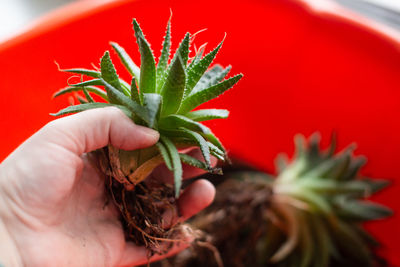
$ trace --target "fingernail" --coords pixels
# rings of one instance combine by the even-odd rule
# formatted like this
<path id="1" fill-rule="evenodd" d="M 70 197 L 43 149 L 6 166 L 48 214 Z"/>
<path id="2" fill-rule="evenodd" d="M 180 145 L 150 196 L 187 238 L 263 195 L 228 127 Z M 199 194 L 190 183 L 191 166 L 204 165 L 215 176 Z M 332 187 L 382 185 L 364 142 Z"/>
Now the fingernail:
<path id="1" fill-rule="evenodd" d="M 158 140 L 159 138 L 159 132 L 150 128 L 142 126 L 138 126 L 140 127 L 140 131 L 144 134 L 153 139 L 153 138 Z"/>

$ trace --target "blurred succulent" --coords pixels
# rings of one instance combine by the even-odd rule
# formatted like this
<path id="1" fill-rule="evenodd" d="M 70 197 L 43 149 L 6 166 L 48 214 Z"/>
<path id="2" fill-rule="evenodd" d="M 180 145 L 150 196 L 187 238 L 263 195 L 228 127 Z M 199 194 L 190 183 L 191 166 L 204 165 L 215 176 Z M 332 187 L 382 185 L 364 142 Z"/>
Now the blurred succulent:
<path id="1" fill-rule="evenodd" d="M 321 151 L 319 145 L 319 135 L 314 135 L 310 138 L 309 147 L 306 147 L 305 136 L 299 135 L 295 137 L 296 147 L 296 156 L 291 162 L 286 161 L 284 156 L 277 159 L 277 166 L 279 173 L 272 183 L 271 211 L 276 215 L 277 221 L 271 220 L 268 232 L 283 232 L 287 240 L 282 244 L 275 244 L 267 233 L 265 239 L 266 245 L 272 253 L 270 260 L 274 262 L 279 262 L 292 257 L 299 263 L 295 266 L 330 266 L 333 261 L 347 266 L 350 261 L 359 266 L 372 266 L 373 257 L 370 251 L 370 246 L 378 243 L 361 227 L 360 223 L 367 221 L 380 219 L 391 215 L 392 211 L 381 205 L 365 200 L 365 199 L 388 185 L 388 181 L 364 178 L 359 179 L 359 171 L 366 161 L 363 157 L 356 157 L 352 155 L 355 146 L 351 146 L 340 153 L 335 154 L 335 142 L 333 141 L 328 151 Z"/>
<path id="2" fill-rule="evenodd" d="M 296 149 L 294 158 L 289 161 L 286 156 L 281 156 L 276 160 L 278 173 L 276 177 L 258 171 L 248 170 L 235 170 L 226 173 L 225 180 L 217 186 L 216 199 L 210 207 L 195 217 L 191 222 L 194 227 L 203 231 L 206 237 L 193 253 L 182 253 L 170 261 L 173 266 L 222 266 L 222 261 L 225 266 L 261 266 L 284 267 L 382 266 L 372 248 L 379 243 L 364 230 L 361 223 L 386 217 L 392 214 L 391 210 L 365 199 L 388 185 L 387 180 L 371 179 L 359 176 L 359 171 L 365 162 L 365 158 L 353 156 L 354 145 L 339 153 L 335 153 L 335 143 L 334 139 L 328 151 L 321 151 L 319 144 L 319 134 L 311 137 L 308 144 L 302 134 L 295 137 Z M 204 242 L 212 244 L 218 249 L 220 256 L 205 249 Z"/>

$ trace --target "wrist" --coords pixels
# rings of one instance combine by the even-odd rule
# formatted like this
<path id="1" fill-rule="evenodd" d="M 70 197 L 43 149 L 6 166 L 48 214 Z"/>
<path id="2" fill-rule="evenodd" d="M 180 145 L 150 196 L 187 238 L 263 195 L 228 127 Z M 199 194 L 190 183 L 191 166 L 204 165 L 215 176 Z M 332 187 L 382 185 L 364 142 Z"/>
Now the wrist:
<path id="1" fill-rule="evenodd" d="M 6 227 L 1 218 L 0 219 L 0 266 L 11 267 L 16 267 L 23 266 L 22 260 L 19 253 L 18 249 L 14 241 L 9 233 L 6 228 Z"/>

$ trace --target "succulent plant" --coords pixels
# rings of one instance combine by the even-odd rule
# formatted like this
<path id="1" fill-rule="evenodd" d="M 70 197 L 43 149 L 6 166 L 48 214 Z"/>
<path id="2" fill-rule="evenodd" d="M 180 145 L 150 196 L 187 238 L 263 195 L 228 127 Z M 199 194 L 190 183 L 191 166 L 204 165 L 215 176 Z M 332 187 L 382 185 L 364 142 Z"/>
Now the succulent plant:
<path id="1" fill-rule="evenodd" d="M 182 253 L 172 260 L 172 266 L 223 266 L 236 266 L 308 267 L 313 266 L 323 267 L 334 266 L 382 266 L 373 249 L 378 243 L 362 226 L 363 222 L 385 218 L 393 213 L 389 209 L 366 199 L 389 184 L 386 180 L 374 179 L 360 177 L 359 171 L 365 162 L 363 157 L 353 155 L 354 146 L 350 146 L 340 153 L 336 153 L 334 140 L 327 151 L 321 151 L 319 144 L 319 134 L 311 137 L 308 146 L 303 135 L 295 136 L 296 150 L 294 158 L 289 161 L 286 156 L 279 156 L 277 162 L 277 177 L 259 171 L 247 170 L 227 171 L 225 181 L 217 186 L 216 200 L 210 207 L 195 217 L 190 223 L 196 228 L 201 230 L 207 235 L 202 244 L 206 241 L 215 246 L 221 254 L 216 256 L 203 246 L 198 246 L 194 253 L 187 252 Z"/>
<path id="2" fill-rule="evenodd" d="M 212 173 L 221 173 L 221 169 L 211 166 L 211 155 L 223 161 L 227 159 L 226 151 L 219 140 L 210 129 L 200 122 L 209 120 L 227 118 L 229 113 L 226 109 L 202 109 L 192 110 L 204 103 L 219 96 L 238 82 L 242 74 L 224 79 L 232 67 L 223 68 L 219 65 L 210 66 L 222 45 L 223 41 L 214 49 L 204 56 L 204 45 L 191 58 L 189 49 L 193 36 L 187 33 L 170 60 L 171 34 L 171 25 L 169 19 L 160 56 L 157 65 L 152 51 L 137 21 L 133 19 L 133 26 L 140 54 L 140 69 L 122 47 L 111 41 L 111 46 L 132 77 L 130 83 L 125 82 L 117 73 L 107 50 L 100 61 L 100 68 L 95 70 L 78 68 L 62 70 L 66 72 L 92 78 L 68 86 L 55 93 L 55 97 L 73 92 L 81 103 L 67 107 L 53 115 L 57 116 L 111 106 L 117 107 L 137 124 L 149 127 L 160 133 L 160 141 L 155 145 L 148 148 L 131 151 L 119 150 L 111 145 L 91 153 L 99 168 L 106 175 L 105 184 L 109 198 L 120 209 L 121 219 L 127 239 L 148 248 L 150 256 L 155 253 L 161 254 L 167 252 L 169 247 L 159 243 L 168 240 L 180 240 L 181 235 L 179 225 L 172 225 L 170 229 L 164 229 L 162 214 L 171 209 L 177 210 L 176 198 L 180 195 L 182 183 L 182 162 Z M 145 179 L 163 162 L 174 175 L 174 189 L 168 184 L 157 182 L 153 179 Z M 184 153 L 179 149 L 189 147 L 196 147 L 200 149 L 203 159 L 199 160 Z M 99 103 L 94 100 L 102 99 Z"/>
<path id="3" fill-rule="evenodd" d="M 219 65 L 209 67 L 222 45 L 223 41 L 209 53 L 203 56 L 204 46 L 198 51 L 193 58 L 189 58 L 189 49 L 191 41 L 191 36 L 188 32 L 183 39 L 171 60 L 170 59 L 171 35 L 171 25 L 169 20 L 160 57 L 157 64 L 154 58 L 153 53 L 137 21 L 133 19 L 133 26 L 141 57 L 141 63 L 140 68 L 136 65 L 123 48 L 114 42 L 110 42 L 112 47 L 123 64 L 133 77 L 129 84 L 118 76 L 110 57 L 110 53 L 106 51 L 100 62 L 100 70 L 91 70 L 79 68 L 67 69 L 62 71 L 94 78 L 89 80 L 73 84 L 57 92 L 54 96 L 59 96 L 67 93 L 81 91 L 86 98 L 78 97 L 82 104 L 70 106 L 53 115 L 57 116 L 79 112 L 89 109 L 114 106 L 120 109 L 136 123 L 152 128 L 160 132 L 160 139 L 155 148 L 132 152 L 120 152 L 117 157 L 123 174 L 116 178 L 130 188 L 144 180 L 153 169 L 163 161 L 174 174 L 176 197 L 181 189 L 182 169 L 182 162 L 204 169 L 210 172 L 220 171 L 210 166 L 210 154 L 224 161 L 227 157 L 224 147 L 210 129 L 200 122 L 209 120 L 227 118 L 229 111 L 222 109 L 200 109 L 192 111 L 200 105 L 217 97 L 237 83 L 243 75 L 239 74 L 224 80 L 231 67 L 224 68 Z M 204 163 L 187 155 L 179 153 L 178 148 L 183 145 L 199 147 L 204 158 Z M 106 102 L 95 102 L 91 94 L 96 94 Z M 118 154 L 116 150 L 111 148 L 113 154 Z"/>

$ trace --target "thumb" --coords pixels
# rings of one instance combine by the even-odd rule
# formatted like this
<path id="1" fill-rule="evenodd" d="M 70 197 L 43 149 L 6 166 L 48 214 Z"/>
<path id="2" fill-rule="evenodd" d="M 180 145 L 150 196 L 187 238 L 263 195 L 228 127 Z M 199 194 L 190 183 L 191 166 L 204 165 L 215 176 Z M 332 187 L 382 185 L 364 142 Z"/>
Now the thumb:
<path id="1" fill-rule="evenodd" d="M 35 138 L 39 138 L 47 142 L 59 145 L 72 152 L 77 155 L 80 155 L 103 147 L 109 144 L 121 149 L 128 150 L 132 150 L 147 147 L 156 143 L 159 137 L 159 133 L 152 129 L 134 124 L 122 111 L 117 108 L 112 107 L 108 108 L 102 108 L 89 110 L 73 115 L 55 120 L 51 122 L 44 127 L 36 134 Z"/>

